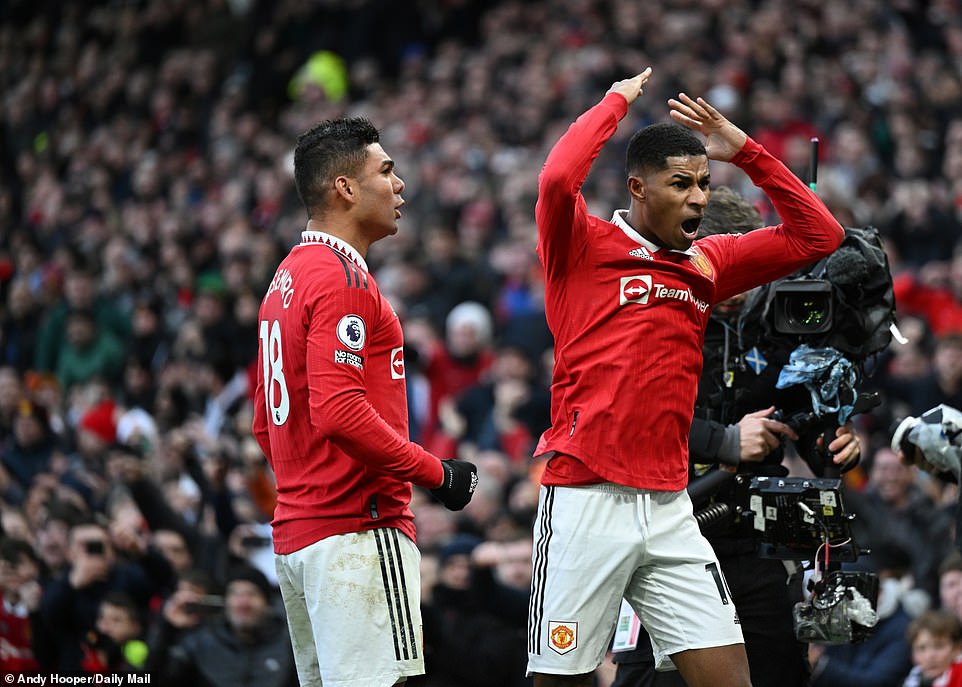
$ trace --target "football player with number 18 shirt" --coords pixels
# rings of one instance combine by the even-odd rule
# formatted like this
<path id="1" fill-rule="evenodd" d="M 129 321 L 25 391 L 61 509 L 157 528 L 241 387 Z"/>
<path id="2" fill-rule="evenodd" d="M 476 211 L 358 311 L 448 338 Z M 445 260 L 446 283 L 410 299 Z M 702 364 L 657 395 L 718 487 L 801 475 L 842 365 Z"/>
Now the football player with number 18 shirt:
<path id="1" fill-rule="evenodd" d="M 262 365 L 255 392 L 253 432 L 275 474 L 278 498 L 272 522 L 278 580 L 285 605 L 301 686 L 312 687 L 362 684 L 385 687 L 424 672 L 420 609 L 419 557 L 410 502 L 413 484 L 428 488 L 447 507 L 458 511 L 469 502 L 477 482 L 475 466 L 463 461 L 439 459 L 408 439 L 402 328 L 397 316 L 369 273 L 365 258 L 370 244 L 397 232 L 404 185 L 379 142 L 378 131 L 364 118 L 324 121 L 298 138 L 294 161 L 295 184 L 310 216 L 300 241 L 278 267 L 259 310 L 259 352 Z"/>

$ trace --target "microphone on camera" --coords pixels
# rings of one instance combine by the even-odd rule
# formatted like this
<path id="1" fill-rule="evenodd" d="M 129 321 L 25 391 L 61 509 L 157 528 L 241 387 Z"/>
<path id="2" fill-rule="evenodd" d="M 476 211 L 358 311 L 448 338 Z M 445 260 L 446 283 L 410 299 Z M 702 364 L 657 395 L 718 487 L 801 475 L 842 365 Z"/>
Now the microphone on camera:
<path id="1" fill-rule="evenodd" d="M 869 267 L 861 252 L 853 248 L 847 246 L 839 248 L 836 252 L 829 256 L 826 262 L 826 271 L 828 279 L 831 283 L 842 285 L 861 283 L 869 277 Z"/>

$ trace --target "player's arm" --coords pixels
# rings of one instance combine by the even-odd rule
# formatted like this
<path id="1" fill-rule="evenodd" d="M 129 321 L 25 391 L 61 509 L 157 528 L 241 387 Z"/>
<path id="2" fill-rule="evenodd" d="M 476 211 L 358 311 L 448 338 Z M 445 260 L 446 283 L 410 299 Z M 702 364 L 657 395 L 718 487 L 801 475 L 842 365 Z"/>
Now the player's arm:
<path id="1" fill-rule="evenodd" d="M 338 337 L 339 325 L 345 317 L 366 329 L 377 321 L 379 304 L 370 290 L 347 286 L 335 291 L 326 298 L 315 301 L 307 338 L 307 376 L 311 422 L 318 433 L 336 444 L 352 458 L 372 468 L 429 489 L 450 510 L 462 510 L 470 500 L 477 486 L 477 469 L 472 463 L 460 460 L 441 460 L 401 434 L 380 415 L 367 397 L 366 384 L 403 384 L 400 380 L 392 379 L 386 365 L 384 370 L 364 369 L 368 333 L 360 329 L 364 344 L 357 351 L 343 351 L 348 346 Z M 361 367 L 357 365 L 358 359 L 335 354 L 339 352 L 359 355 Z"/>
<path id="2" fill-rule="evenodd" d="M 442 482 L 443 472 L 440 459 L 400 434 L 382 418 L 367 398 L 366 384 L 402 383 L 389 378 L 389 371 L 369 369 L 368 347 L 378 315 L 379 304 L 371 290 L 342 285 L 324 293 L 313 303 L 307 338 L 307 381 L 312 425 L 320 435 L 332 441 L 353 458 L 376 469 L 420 486 L 435 488 Z M 337 336 L 339 329 L 344 327 L 347 317 L 357 328 L 355 335 L 363 344 L 360 349 L 353 350 Z M 347 361 L 359 359 L 362 367 Z"/>
<path id="3" fill-rule="evenodd" d="M 609 138 L 616 132 L 619 121 L 627 114 L 628 107 L 640 93 L 651 72 L 650 67 L 634 77 L 614 83 L 600 102 L 580 116 L 559 139 L 550 152 L 539 176 L 539 191 L 535 211 L 538 230 L 538 251 L 548 271 L 561 270 L 579 253 L 586 239 L 587 221 L 587 208 L 580 191 L 592 164 Z"/>
<path id="4" fill-rule="evenodd" d="M 785 166 L 702 98 L 695 99 L 680 93 L 679 98 L 669 100 L 671 118 L 680 123 L 706 136 L 706 151 L 709 159 L 730 162 L 744 171 L 756 186 L 766 192 L 783 224 L 732 237 L 712 239 L 708 244 L 724 247 L 726 243 L 732 248 L 732 254 L 716 256 L 724 263 L 725 280 L 717 286 L 716 300 L 721 300 L 790 273 L 832 253 L 840 244 L 845 235 L 842 227 L 817 195 Z"/>
<path id="5" fill-rule="evenodd" d="M 747 281 L 752 268 L 757 269 L 762 281 L 753 278 L 752 286 L 785 276 L 798 269 L 829 255 L 838 248 L 844 237 L 844 230 L 819 197 L 792 172 L 757 143 L 749 139 L 745 146 L 733 160 L 770 199 L 783 224 L 741 235 L 734 241 L 735 249 L 734 259 L 741 270 L 741 277 Z M 745 290 L 739 283 L 733 286 L 733 294 Z"/>
<path id="6" fill-rule="evenodd" d="M 844 237 L 844 230 L 819 197 L 779 160 L 774 157 L 759 144 L 750 138 L 732 161 L 748 175 L 754 184 L 765 192 L 782 222 L 780 227 L 791 254 L 804 265 L 831 254 L 841 243 Z"/>

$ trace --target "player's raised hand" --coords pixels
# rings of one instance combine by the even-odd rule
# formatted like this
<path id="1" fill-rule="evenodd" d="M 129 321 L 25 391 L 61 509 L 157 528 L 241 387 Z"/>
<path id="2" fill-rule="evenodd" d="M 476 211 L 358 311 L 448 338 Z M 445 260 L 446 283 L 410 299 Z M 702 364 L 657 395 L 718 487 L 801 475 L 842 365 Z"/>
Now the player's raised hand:
<path id="1" fill-rule="evenodd" d="M 669 99 L 670 115 L 675 121 L 701 133 L 706 137 L 706 149 L 709 160 L 729 161 L 744 146 L 747 135 L 702 98 L 693 99 L 685 93 L 680 93 L 677 99 Z"/>
<path id="2" fill-rule="evenodd" d="M 637 97 L 643 93 L 643 87 L 649 78 L 652 72 L 651 67 L 647 67 L 644 71 L 634 77 L 616 82 L 607 91 L 606 95 L 615 92 L 622 94 L 626 99 L 630 106 Z"/>

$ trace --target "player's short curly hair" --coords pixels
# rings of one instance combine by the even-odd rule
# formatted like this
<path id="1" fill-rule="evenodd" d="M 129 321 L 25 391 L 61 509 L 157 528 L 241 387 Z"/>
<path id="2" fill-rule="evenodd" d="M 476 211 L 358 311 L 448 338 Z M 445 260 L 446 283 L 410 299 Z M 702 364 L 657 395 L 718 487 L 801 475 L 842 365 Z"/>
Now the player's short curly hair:
<path id="1" fill-rule="evenodd" d="M 379 141 L 379 132 L 368 119 L 361 117 L 352 117 L 323 121 L 298 137 L 294 153 L 294 178 L 296 189 L 310 216 L 313 210 L 323 207 L 326 201 L 326 194 L 332 187 L 333 180 L 340 175 L 354 175 L 361 169 L 367 157 L 367 146 Z"/>
<path id="2" fill-rule="evenodd" d="M 626 173 L 629 175 L 662 170 L 667 167 L 667 158 L 678 156 L 708 156 L 703 142 L 689 129 L 671 122 L 660 122 L 645 127 L 633 134 L 629 141 L 626 153 Z"/>

